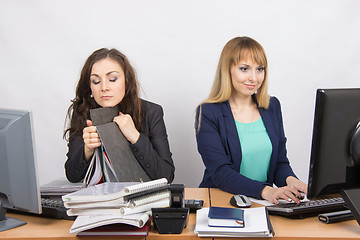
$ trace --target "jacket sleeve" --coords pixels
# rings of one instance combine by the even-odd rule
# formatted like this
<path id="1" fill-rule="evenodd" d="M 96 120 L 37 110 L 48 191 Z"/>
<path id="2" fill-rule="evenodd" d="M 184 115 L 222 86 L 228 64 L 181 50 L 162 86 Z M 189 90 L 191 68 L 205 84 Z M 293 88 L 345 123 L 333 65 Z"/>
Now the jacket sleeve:
<path id="1" fill-rule="evenodd" d="M 281 107 L 280 103 L 278 99 L 274 97 L 272 97 L 272 101 L 275 106 L 274 107 L 275 112 L 274 115 L 276 119 L 276 122 L 278 125 L 279 146 L 278 149 L 276 166 L 274 176 L 274 182 L 276 186 L 281 187 L 286 185 L 286 178 L 290 176 L 295 176 L 293 177 L 297 178 L 292 169 L 290 165 L 290 163 L 287 157 L 286 140 L 287 142 L 287 140 L 285 136 L 282 117 Z"/>
<path id="2" fill-rule="evenodd" d="M 65 170 L 67 179 L 71 182 L 78 182 L 82 180 L 85 176 L 87 170 L 90 163 L 90 161 L 85 161 L 84 156 L 84 144 L 82 136 L 78 135 L 72 135 L 69 139 L 68 147 L 67 160 L 65 163 Z"/>
<path id="3" fill-rule="evenodd" d="M 207 171 L 216 187 L 228 192 L 235 194 L 242 194 L 253 197 L 260 198 L 260 194 L 263 188 L 269 184 L 250 179 L 240 174 L 239 169 L 235 169 L 234 164 L 234 160 L 231 156 L 230 150 L 227 146 L 227 138 L 224 136 L 226 131 L 225 125 L 223 122 L 223 117 L 221 112 L 217 109 L 206 104 L 202 104 L 200 128 L 196 132 L 196 138 L 199 152 L 205 165 Z M 197 117 L 200 112 L 198 107 L 197 112 Z"/>
<path id="4" fill-rule="evenodd" d="M 144 124 L 142 125 L 146 128 L 140 132 L 140 136 L 138 140 L 135 144 L 130 144 L 130 147 L 134 155 L 151 179 L 166 178 L 169 183 L 173 181 L 174 177 L 174 173 L 175 169 L 170 150 L 166 129 L 163 117 L 163 111 L 162 106 L 151 103 L 150 107 L 145 113 Z"/>

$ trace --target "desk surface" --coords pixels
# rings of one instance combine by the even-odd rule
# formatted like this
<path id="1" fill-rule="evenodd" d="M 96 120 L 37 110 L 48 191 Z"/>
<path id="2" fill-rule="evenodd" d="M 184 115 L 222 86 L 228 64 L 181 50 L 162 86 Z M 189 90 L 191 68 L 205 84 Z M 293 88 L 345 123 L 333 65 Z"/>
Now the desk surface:
<path id="1" fill-rule="evenodd" d="M 27 222 L 27 224 L 17 228 L 2 232 L 0 232 L 0 239 L 39 239 L 43 240 L 59 238 L 66 240 L 67 239 L 90 239 L 94 240 L 98 239 L 102 239 L 105 237 L 85 237 L 77 238 L 75 234 L 70 234 L 69 230 L 73 222 L 68 220 L 60 220 L 37 217 L 18 214 L 8 213 L 7 216 L 16 218 Z M 152 228 L 146 239 L 179 239 L 179 235 L 183 240 L 197 238 L 197 236 L 194 232 L 196 221 L 196 215 L 192 212 L 189 216 L 186 228 L 184 228 L 182 234 L 158 234 L 156 230 Z M 210 207 L 209 198 L 209 193 L 208 189 L 202 188 L 203 189 L 193 188 L 186 188 L 184 192 L 185 198 L 192 199 L 200 199 L 204 200 L 204 207 Z M 120 239 L 145 239 L 145 237 L 128 237 Z M 106 237 L 106 239 L 116 239 L 116 237 Z M 210 238 L 201 238 L 205 240 Z"/>
<path id="2" fill-rule="evenodd" d="M 277 216 L 269 216 L 275 232 L 275 237 L 272 239 L 281 239 L 285 240 L 292 239 L 309 239 L 313 240 L 330 239 L 360 239 L 360 227 L 355 220 L 331 224 L 319 223 L 316 217 L 308 218 L 300 220 L 295 220 Z M 70 235 L 69 230 L 74 221 L 64 220 L 59 220 L 36 217 L 16 214 L 7 214 L 7 216 L 17 218 L 28 222 L 29 223 L 21 227 L 3 232 L 0 232 L 0 239 L 40 239 L 44 240 L 57 238 L 66 239 L 77 239 L 76 234 Z M 229 201 L 232 195 L 217 189 L 211 189 L 185 188 L 185 198 L 192 199 L 204 199 L 204 207 L 214 206 L 231 207 Z M 181 234 L 159 234 L 152 228 L 146 239 L 195 239 L 198 237 L 194 232 L 196 220 L 195 214 L 190 214 L 187 225 Z M 104 237 L 82 237 L 78 239 L 91 239 L 96 240 Z M 124 239 L 145 239 L 145 237 L 129 237 Z M 215 238 L 216 240 L 223 239 L 229 240 L 229 238 Z M 116 239 L 116 237 L 108 237 L 105 239 Z M 198 238 L 199 239 L 207 240 L 212 238 Z M 253 207 L 262 206 L 255 203 Z"/>
<path id="3" fill-rule="evenodd" d="M 284 217 L 271 215 L 270 220 L 274 229 L 275 235 L 274 239 L 282 239 L 286 240 L 297 239 L 310 239 L 314 240 L 329 239 L 360 239 L 360 227 L 357 222 L 353 220 L 330 224 L 325 224 L 318 221 L 316 217 L 307 218 L 303 219 L 289 219 Z M 229 202 L 229 201 L 232 196 L 232 194 L 222 191 L 218 189 L 209 189 L 210 195 L 211 206 L 228 207 L 232 207 Z M 259 204 L 253 203 L 253 207 L 262 206 Z M 229 239 L 227 238 L 215 238 L 216 240 L 221 239 Z"/>

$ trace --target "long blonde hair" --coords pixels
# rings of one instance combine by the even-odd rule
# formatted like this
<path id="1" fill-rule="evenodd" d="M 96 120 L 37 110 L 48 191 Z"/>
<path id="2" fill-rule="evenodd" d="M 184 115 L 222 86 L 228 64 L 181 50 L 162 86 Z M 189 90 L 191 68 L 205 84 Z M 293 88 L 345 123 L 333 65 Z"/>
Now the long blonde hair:
<path id="1" fill-rule="evenodd" d="M 230 97 L 233 90 L 230 71 L 231 67 L 238 64 L 245 56 L 249 56 L 252 61 L 264 67 L 264 79 L 261 87 L 257 90 L 256 99 L 259 107 L 267 109 L 269 105 L 268 86 L 267 74 L 268 66 L 267 58 L 263 47 L 255 40 L 249 37 L 243 36 L 245 37 L 236 37 L 227 42 L 222 51 L 219 61 L 213 85 L 208 98 L 200 103 L 200 105 L 197 128 L 199 131 L 201 119 L 201 105 L 204 103 L 220 103 L 229 100 Z"/>

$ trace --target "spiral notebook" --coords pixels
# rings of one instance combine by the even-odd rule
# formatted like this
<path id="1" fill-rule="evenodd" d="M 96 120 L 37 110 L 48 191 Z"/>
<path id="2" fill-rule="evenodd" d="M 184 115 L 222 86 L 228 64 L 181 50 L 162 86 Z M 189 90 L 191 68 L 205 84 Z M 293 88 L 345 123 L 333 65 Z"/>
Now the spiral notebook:
<path id="1" fill-rule="evenodd" d="M 120 223 L 135 226 L 139 228 L 143 227 L 148 221 L 150 217 L 151 213 L 149 212 L 144 212 L 142 213 L 134 214 L 126 216 L 115 214 L 90 215 L 77 217 L 70 229 L 70 234 L 72 234 L 84 231 L 98 227 L 107 225 Z"/>
<path id="2" fill-rule="evenodd" d="M 117 214 L 124 215 L 142 212 L 149 211 L 155 207 L 169 207 L 170 199 L 170 190 L 165 191 L 147 195 L 139 198 L 129 200 L 124 203 L 114 204 L 111 202 L 100 202 L 88 204 L 83 204 L 79 206 L 78 204 L 72 205 L 68 211 L 67 209 L 67 216 L 79 216 L 99 214 Z"/>
<path id="3" fill-rule="evenodd" d="M 141 183 L 137 183 L 131 182 L 132 183 L 116 182 L 107 182 L 96 185 L 62 196 L 62 200 L 66 203 L 85 203 L 94 202 L 109 201 L 113 201 L 117 200 L 118 202 L 125 201 L 123 197 L 132 194 L 137 193 L 151 189 L 160 188 L 168 184 L 166 178 L 159 179 Z"/>

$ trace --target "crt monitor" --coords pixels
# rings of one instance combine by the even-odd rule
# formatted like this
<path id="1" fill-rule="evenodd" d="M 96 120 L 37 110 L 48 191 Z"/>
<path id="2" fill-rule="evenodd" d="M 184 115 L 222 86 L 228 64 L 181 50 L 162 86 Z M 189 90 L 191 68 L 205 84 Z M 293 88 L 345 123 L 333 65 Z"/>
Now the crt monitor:
<path id="1" fill-rule="evenodd" d="M 360 114 L 360 89 L 318 89 L 316 93 L 316 98 L 314 120 L 311 152 L 308 185 L 308 192 L 307 197 L 310 199 L 319 198 L 329 194 L 340 193 L 342 189 L 346 189 L 360 187 L 360 168 L 358 163 L 360 159 L 355 159 L 352 153 L 360 150 L 360 133 L 359 128 Z M 355 144 L 351 144 L 352 140 L 356 140 Z"/>
<path id="2" fill-rule="evenodd" d="M 14 209 L 34 213 L 41 213 L 41 200 L 37 174 L 37 168 L 35 158 L 35 152 L 31 118 L 31 113 L 28 111 L 21 111 L 5 109 L 0 109 L 0 205 L 0 231 L 2 231 L 26 224 L 26 222 L 6 216 L 6 209 Z"/>

